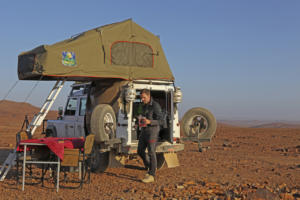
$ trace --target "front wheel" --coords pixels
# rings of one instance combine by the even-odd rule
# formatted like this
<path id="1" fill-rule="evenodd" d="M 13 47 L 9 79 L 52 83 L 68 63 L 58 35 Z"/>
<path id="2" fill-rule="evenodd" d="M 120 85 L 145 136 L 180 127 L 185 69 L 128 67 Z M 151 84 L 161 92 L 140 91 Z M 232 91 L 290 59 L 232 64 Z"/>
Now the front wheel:
<path id="1" fill-rule="evenodd" d="M 48 137 L 57 137 L 57 135 L 56 128 L 54 127 L 49 127 L 51 128 L 47 128 L 45 132 L 45 136 Z"/>
<path id="2" fill-rule="evenodd" d="M 209 142 L 214 135 L 216 131 L 217 123 L 215 118 L 211 112 L 204 108 L 197 107 L 189 110 L 185 113 L 181 121 L 181 129 L 185 136 L 189 138 L 196 138 L 201 141 L 202 140 L 209 140 Z"/>

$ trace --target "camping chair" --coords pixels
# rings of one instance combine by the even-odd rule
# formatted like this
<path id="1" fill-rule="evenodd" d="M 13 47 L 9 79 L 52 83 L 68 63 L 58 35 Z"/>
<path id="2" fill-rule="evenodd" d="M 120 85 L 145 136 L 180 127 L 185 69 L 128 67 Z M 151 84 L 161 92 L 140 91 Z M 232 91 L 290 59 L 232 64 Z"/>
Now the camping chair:
<path id="1" fill-rule="evenodd" d="M 80 154 L 80 149 L 66 149 L 68 148 L 64 149 L 64 158 L 61 162 L 60 166 L 63 167 L 61 171 L 65 172 L 64 173 L 64 182 L 74 182 L 78 183 L 79 182 L 79 186 L 77 187 L 68 187 L 71 188 L 78 188 L 78 187 L 82 188 L 83 178 L 80 174 L 82 174 L 82 169 L 78 166 L 80 166 L 80 158 L 79 160 Z M 79 180 L 67 181 L 67 172 L 66 174 L 67 169 L 70 169 L 71 167 L 75 168 L 79 167 Z M 67 170 L 70 171 L 72 170 Z M 73 169 L 72 171 L 74 171 Z"/>
<path id="2" fill-rule="evenodd" d="M 79 167 L 78 171 L 79 175 L 79 182 L 80 183 L 79 187 L 82 188 L 82 184 L 85 182 L 90 183 L 91 160 L 91 157 L 94 140 L 94 135 L 91 134 L 86 137 L 84 144 L 84 148 L 82 149 L 64 149 L 64 158 L 62 162 L 61 160 L 61 167 L 72 167 L 74 168 Z M 67 175 L 65 171 L 64 177 L 64 181 L 66 181 Z M 88 177 L 87 181 L 85 181 L 86 175 L 88 172 Z M 78 181 L 74 180 L 70 182 L 78 182 Z M 68 187 L 71 188 L 79 188 L 77 187 Z M 71 171 L 75 171 L 77 170 L 73 170 Z M 64 171 L 64 169 L 61 170 Z"/>
<path id="3" fill-rule="evenodd" d="M 80 161 L 83 168 L 83 170 L 80 170 L 84 172 L 84 174 L 81 174 L 81 175 L 84 181 L 87 173 L 88 173 L 88 178 L 86 182 L 89 183 L 90 183 L 90 180 L 91 164 L 92 151 L 94 143 L 94 139 L 95 135 L 93 134 L 89 134 L 85 139 L 84 147 L 82 153 L 81 151 Z"/>

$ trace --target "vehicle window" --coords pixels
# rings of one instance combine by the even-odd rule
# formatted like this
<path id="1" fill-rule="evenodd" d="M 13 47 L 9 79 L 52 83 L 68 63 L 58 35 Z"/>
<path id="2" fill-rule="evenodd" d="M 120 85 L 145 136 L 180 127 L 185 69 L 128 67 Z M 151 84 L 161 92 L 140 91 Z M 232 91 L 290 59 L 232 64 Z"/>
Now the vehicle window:
<path id="1" fill-rule="evenodd" d="M 77 98 L 70 98 L 68 101 L 67 106 L 65 111 L 65 115 L 75 115 L 77 106 Z"/>
<path id="2" fill-rule="evenodd" d="M 142 106 L 140 96 L 140 90 L 137 90 L 136 93 L 136 97 L 134 101 L 133 102 L 133 112 L 132 110 L 133 114 L 133 117 L 138 117 L 136 116 L 140 115 L 142 110 L 141 109 L 141 104 Z"/>
<path id="3" fill-rule="evenodd" d="M 134 103 L 141 103 L 140 94 L 140 90 L 136 90 L 136 97 L 134 101 Z"/>
<path id="4" fill-rule="evenodd" d="M 85 115 L 86 107 L 86 98 L 81 98 L 80 101 L 80 110 L 79 114 L 80 116 L 84 116 Z"/>

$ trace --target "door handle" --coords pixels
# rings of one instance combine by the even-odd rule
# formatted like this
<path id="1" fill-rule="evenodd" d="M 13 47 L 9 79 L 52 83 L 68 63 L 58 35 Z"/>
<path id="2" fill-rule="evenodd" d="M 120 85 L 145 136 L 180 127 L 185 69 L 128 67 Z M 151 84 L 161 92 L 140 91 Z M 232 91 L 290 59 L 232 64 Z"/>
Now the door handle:
<path id="1" fill-rule="evenodd" d="M 68 126 L 71 128 L 73 128 L 73 126 Z"/>

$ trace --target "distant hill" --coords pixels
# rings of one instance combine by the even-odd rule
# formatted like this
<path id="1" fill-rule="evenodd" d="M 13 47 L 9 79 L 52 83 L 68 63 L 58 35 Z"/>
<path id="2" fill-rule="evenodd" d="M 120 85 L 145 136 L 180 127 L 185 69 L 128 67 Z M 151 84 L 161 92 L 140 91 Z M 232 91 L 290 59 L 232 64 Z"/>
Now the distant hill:
<path id="1" fill-rule="evenodd" d="M 273 122 L 275 123 L 270 123 L 262 124 L 250 127 L 251 128 L 300 128 L 300 124 L 292 124 L 280 122 Z"/>
<path id="2" fill-rule="evenodd" d="M 28 120 L 30 123 L 33 117 L 35 113 L 36 115 L 40 110 L 40 108 L 34 106 L 28 103 L 24 103 L 11 101 L 4 100 L 6 101 L 0 101 L 0 134 L 1 138 L 0 143 L 0 147 L 10 148 L 15 146 L 15 140 L 16 142 L 15 134 L 20 131 L 26 115 L 28 116 Z M 56 119 L 57 117 L 57 112 L 55 111 L 50 111 L 46 117 L 46 119 Z M 42 126 L 41 126 L 36 130 L 35 135 L 35 137 L 41 137 L 40 133 L 42 132 Z M 23 130 L 25 130 L 25 127 L 23 127 Z M 44 137 L 44 135 L 41 136 Z"/>
<path id="3" fill-rule="evenodd" d="M 22 121 L 27 114 L 30 119 L 35 115 L 33 114 L 35 114 L 39 112 L 40 108 L 34 106 L 28 103 L 15 102 L 13 101 L 3 100 L 5 101 L 0 101 L 0 117 L 2 121 L 11 122 Z M 48 114 L 47 118 L 50 119 L 55 119 L 57 116 L 57 112 L 55 111 L 50 111 Z M 0 122 L 1 124 L 1 120 Z"/>
<path id="4" fill-rule="evenodd" d="M 233 126 L 241 127 L 254 128 L 300 128 L 300 121 L 280 121 L 254 120 L 219 120 L 217 121 L 223 124 L 227 124 Z"/>

